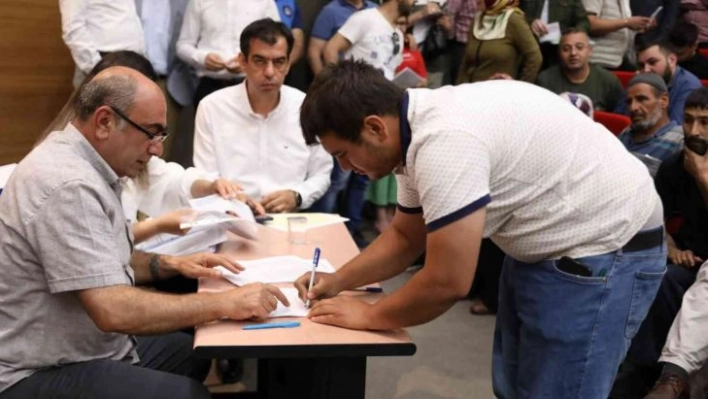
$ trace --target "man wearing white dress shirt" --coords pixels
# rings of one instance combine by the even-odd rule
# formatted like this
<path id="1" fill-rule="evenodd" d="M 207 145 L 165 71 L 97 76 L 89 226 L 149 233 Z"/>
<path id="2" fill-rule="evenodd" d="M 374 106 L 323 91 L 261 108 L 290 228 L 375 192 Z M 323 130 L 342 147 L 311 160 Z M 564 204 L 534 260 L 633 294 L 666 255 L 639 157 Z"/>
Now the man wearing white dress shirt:
<path id="1" fill-rule="evenodd" d="M 194 99 L 195 107 L 207 95 L 219 89 L 239 83 L 245 78 L 238 58 L 240 51 L 240 36 L 245 27 L 254 21 L 263 18 L 271 18 L 279 22 L 279 13 L 275 2 L 271 0 L 190 0 L 184 19 L 179 39 L 177 43 L 177 54 L 181 59 L 195 68 L 199 81 Z"/>
<path id="2" fill-rule="evenodd" d="M 282 23 L 264 18 L 246 27 L 241 36 L 241 53 L 237 59 L 247 78 L 239 85 L 220 90 L 204 98 L 197 110 L 195 125 L 194 160 L 195 166 L 209 172 L 218 172 L 221 177 L 239 182 L 247 195 L 261 202 L 267 212 L 289 212 L 307 208 L 327 190 L 333 159 L 319 146 L 307 146 L 302 135 L 299 120 L 300 106 L 306 94 L 282 84 L 289 70 L 289 57 L 293 44 L 292 34 Z"/>
<path id="3" fill-rule="evenodd" d="M 102 58 L 101 53 L 123 50 L 130 50 L 144 55 L 145 47 L 142 26 L 137 14 L 134 0 L 59 0 L 62 23 L 62 38 L 69 49 L 76 66 L 73 82 L 74 87 L 78 87 L 88 73 Z"/>

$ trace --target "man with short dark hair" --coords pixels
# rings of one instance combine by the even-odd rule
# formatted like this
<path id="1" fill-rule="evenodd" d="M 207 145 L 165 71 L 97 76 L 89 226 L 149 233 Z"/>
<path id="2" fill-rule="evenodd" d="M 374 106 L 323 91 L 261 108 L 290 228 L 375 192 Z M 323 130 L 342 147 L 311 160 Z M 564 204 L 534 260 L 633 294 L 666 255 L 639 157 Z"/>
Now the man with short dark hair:
<path id="1" fill-rule="evenodd" d="M 344 61 L 326 68 L 314 81 L 302 106 L 301 123 L 307 143 L 320 143 L 344 168 L 376 179 L 395 172 L 398 186 L 398 209 L 390 226 L 359 255 L 332 274 L 316 274 L 312 290 L 308 290 L 309 273 L 294 282 L 302 298 L 318 299 L 308 314 L 312 321 L 357 329 L 380 330 L 422 324 L 439 316 L 467 294 L 473 279 L 482 238 L 487 236 L 507 254 L 502 272 L 493 359 L 493 385 L 497 397 L 560 398 L 606 398 L 616 370 L 652 300 L 666 266 L 661 203 L 646 168 L 623 148 L 613 135 L 557 95 L 533 85 L 517 81 L 497 80 L 442 88 L 402 90 L 364 62 Z M 426 263 L 404 286 L 372 305 L 352 296 L 336 295 L 340 292 L 401 274 L 425 249 Z"/>
<path id="2" fill-rule="evenodd" d="M 537 79 L 537 84 L 558 94 L 569 92 L 584 94 L 591 99 L 595 110 L 604 111 L 610 111 L 614 109 L 622 95 L 622 87 L 618 79 L 615 75 L 603 68 L 590 63 L 590 57 L 592 53 L 592 46 L 587 35 L 584 31 L 569 29 L 563 32 L 559 47 L 559 57 L 561 61 L 560 65 L 555 65 L 541 72 Z"/>
<path id="3" fill-rule="evenodd" d="M 698 37 L 699 31 L 697 26 L 691 23 L 685 21 L 681 21 L 676 24 L 669 37 L 670 42 L 675 49 L 677 56 L 679 66 L 694 74 L 700 79 L 708 79 L 708 59 L 697 51 L 698 47 Z"/>
<path id="4" fill-rule="evenodd" d="M 636 49 L 639 72 L 649 72 L 657 74 L 663 78 L 669 90 L 669 118 L 680 124 L 683 120 L 684 104 L 687 96 L 694 90 L 702 86 L 700 80 L 694 75 L 681 67 L 677 65 L 677 56 L 666 41 L 652 41 L 643 39 L 638 37 Z M 618 105 L 615 112 L 622 114 L 627 114 L 626 101 L 623 99 Z"/>
<path id="5" fill-rule="evenodd" d="M 321 147 L 308 147 L 303 139 L 298 121 L 300 106 L 305 95 L 298 90 L 282 84 L 290 68 L 289 57 L 293 44 L 293 36 L 283 24 L 269 19 L 261 19 L 247 26 L 241 34 L 241 52 L 238 60 L 247 78 L 242 84 L 218 91 L 206 97 L 197 109 L 195 125 L 194 166 L 241 183 L 246 194 L 262 203 L 267 212 L 292 212 L 307 208 L 327 191 L 332 164 L 332 160 Z"/>
<path id="6" fill-rule="evenodd" d="M 222 293 L 201 293 L 186 295 L 168 295 L 135 287 L 178 275 L 213 277 L 220 273 L 207 269 L 220 264 L 238 273 L 238 266 L 226 257 L 210 253 L 181 257 L 164 256 L 133 251 L 132 235 L 120 202 L 121 177 L 135 177 L 153 156 L 160 155 L 165 136 L 166 104 L 159 87 L 138 71 L 122 67 L 113 67 L 102 71 L 80 89 L 73 110 L 76 116 L 63 131 L 53 133 L 19 163 L 0 199 L 0 267 L 3 276 L 0 287 L 0 399 L 40 397 L 45 398 L 210 398 L 202 382 L 209 369 L 210 361 L 194 359 L 192 337 L 178 330 L 223 318 L 237 319 L 266 318 L 279 301 L 288 301 L 276 287 L 256 283 Z"/>
<path id="7" fill-rule="evenodd" d="M 646 164 L 652 176 L 655 175 L 662 161 L 682 147 L 683 141 L 683 128 L 674 121 L 669 121 L 667 110 L 669 105 L 668 90 L 662 78 L 656 74 L 648 73 L 642 73 L 634 76 L 629 82 L 627 93 L 627 105 L 632 124 L 620 133 L 619 139 L 626 148 Z"/>

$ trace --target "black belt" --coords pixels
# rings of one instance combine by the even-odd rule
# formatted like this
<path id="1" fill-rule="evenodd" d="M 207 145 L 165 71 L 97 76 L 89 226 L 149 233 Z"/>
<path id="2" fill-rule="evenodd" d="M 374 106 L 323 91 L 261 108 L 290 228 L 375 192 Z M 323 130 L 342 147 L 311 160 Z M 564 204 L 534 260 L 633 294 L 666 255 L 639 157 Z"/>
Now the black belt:
<path id="1" fill-rule="evenodd" d="M 621 249 L 625 252 L 635 252 L 659 246 L 663 244 L 664 239 L 663 228 L 658 228 L 647 231 L 640 232 L 630 239 Z"/>

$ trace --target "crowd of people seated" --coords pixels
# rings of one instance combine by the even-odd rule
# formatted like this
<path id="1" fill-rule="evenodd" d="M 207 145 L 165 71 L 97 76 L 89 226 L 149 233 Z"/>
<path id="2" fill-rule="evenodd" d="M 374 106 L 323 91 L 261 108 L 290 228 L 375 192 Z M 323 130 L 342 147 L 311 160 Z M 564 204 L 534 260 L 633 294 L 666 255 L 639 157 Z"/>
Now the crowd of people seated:
<path id="1" fill-rule="evenodd" d="M 0 287 L 0 320 L 16 323 L 21 334 L 0 334 L 0 399 L 26 397 L 54 390 L 73 392 L 70 382 L 88 372 L 121 396 L 120 378 L 135 378 L 147 386 L 161 378 L 173 378 L 174 397 L 206 397 L 201 382 L 206 365 L 191 358 L 189 338 L 178 330 L 227 315 L 239 320 L 271 308 L 282 295 L 274 286 L 249 286 L 224 295 L 226 299 L 206 310 L 200 293 L 181 298 L 132 290 L 136 284 L 154 284 L 162 291 L 174 290 L 165 280 L 175 281 L 179 292 L 195 292 L 194 280 L 218 263 L 237 270 L 237 266 L 217 254 L 198 254 L 180 258 L 132 252 L 132 244 L 162 232 L 184 234 L 179 227 L 188 199 L 215 194 L 247 202 L 256 213 L 313 211 L 343 214 L 357 246 L 367 246 L 360 227 L 367 198 L 378 207 L 375 226 L 380 233 L 386 229 L 396 203 L 396 180 L 390 175 L 371 183 L 366 176 L 346 170 L 321 147 L 306 145 L 299 122 L 304 91 L 284 84 L 294 64 L 305 61 L 314 77 L 328 64 L 345 59 L 364 60 L 396 84 L 401 73 L 411 71 L 421 79 L 399 83 L 413 89 L 508 78 L 535 84 L 567 99 L 591 118 L 596 111 L 627 116 L 628 122 L 617 139 L 648 168 L 663 203 L 668 235 L 668 269 L 657 296 L 619 371 L 611 398 L 677 398 L 688 393 L 688 376 L 706 364 L 708 344 L 701 329 L 707 321 L 705 285 L 708 275 L 708 213 L 708 88 L 708 58 L 708 1 L 582 0 L 450 0 L 439 3 L 408 0 L 332 0 L 319 11 L 307 36 L 296 0 L 110 0 L 60 0 L 63 38 L 75 62 L 74 95 L 45 132 L 0 197 L 0 265 L 7 275 Z M 471 297 L 473 314 L 496 313 L 502 253 L 492 241 L 484 240 Z M 142 320 L 111 319 L 112 312 L 126 312 L 133 300 L 145 306 L 165 301 Z M 51 330 L 64 342 L 53 351 L 34 345 L 40 327 Z M 163 160 L 177 147 L 193 149 L 193 167 Z M 190 104 L 196 109 L 194 131 L 186 133 L 176 128 Z M 19 311 L 25 295 L 37 295 L 36 312 Z M 127 359 L 142 366 L 140 371 L 112 367 L 110 362 Z M 43 201 L 55 195 L 65 210 L 53 213 Z M 20 184 L 20 179 L 36 178 L 35 168 L 48 172 L 31 187 Z M 219 372 L 226 381 L 236 365 L 225 363 Z M 101 366 L 89 371 L 68 363 L 93 362 Z M 51 238 L 68 227 L 77 229 L 61 241 Z M 623 85 L 617 71 L 630 71 L 633 77 Z M 129 137 L 116 137 L 127 125 L 136 129 Z M 101 218 L 99 209 L 111 209 L 112 219 Z M 181 359 L 165 358 L 172 347 Z M 73 324 L 56 317 L 71 314 Z M 147 333 L 155 335 L 149 339 L 132 337 Z M 156 117 L 164 107 L 167 120 Z M 77 214 L 89 225 L 75 223 Z M 70 294 L 81 290 L 78 300 Z"/>

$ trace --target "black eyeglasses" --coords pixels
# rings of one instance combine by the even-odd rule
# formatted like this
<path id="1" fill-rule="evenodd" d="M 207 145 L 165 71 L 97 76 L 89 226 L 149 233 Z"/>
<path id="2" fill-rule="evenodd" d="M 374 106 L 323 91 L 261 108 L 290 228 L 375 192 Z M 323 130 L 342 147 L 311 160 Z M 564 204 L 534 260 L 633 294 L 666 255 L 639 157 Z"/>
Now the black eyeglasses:
<path id="1" fill-rule="evenodd" d="M 168 136 L 167 129 L 156 133 L 152 132 L 141 126 L 129 118 L 123 113 L 114 107 L 113 106 L 109 106 L 112 111 L 133 127 L 148 136 L 149 140 L 155 143 L 160 142 L 164 142 Z"/>
<path id="2" fill-rule="evenodd" d="M 708 140 L 698 136 L 690 136 L 684 139 L 684 146 L 693 152 L 699 155 L 704 156 L 708 151 Z"/>

